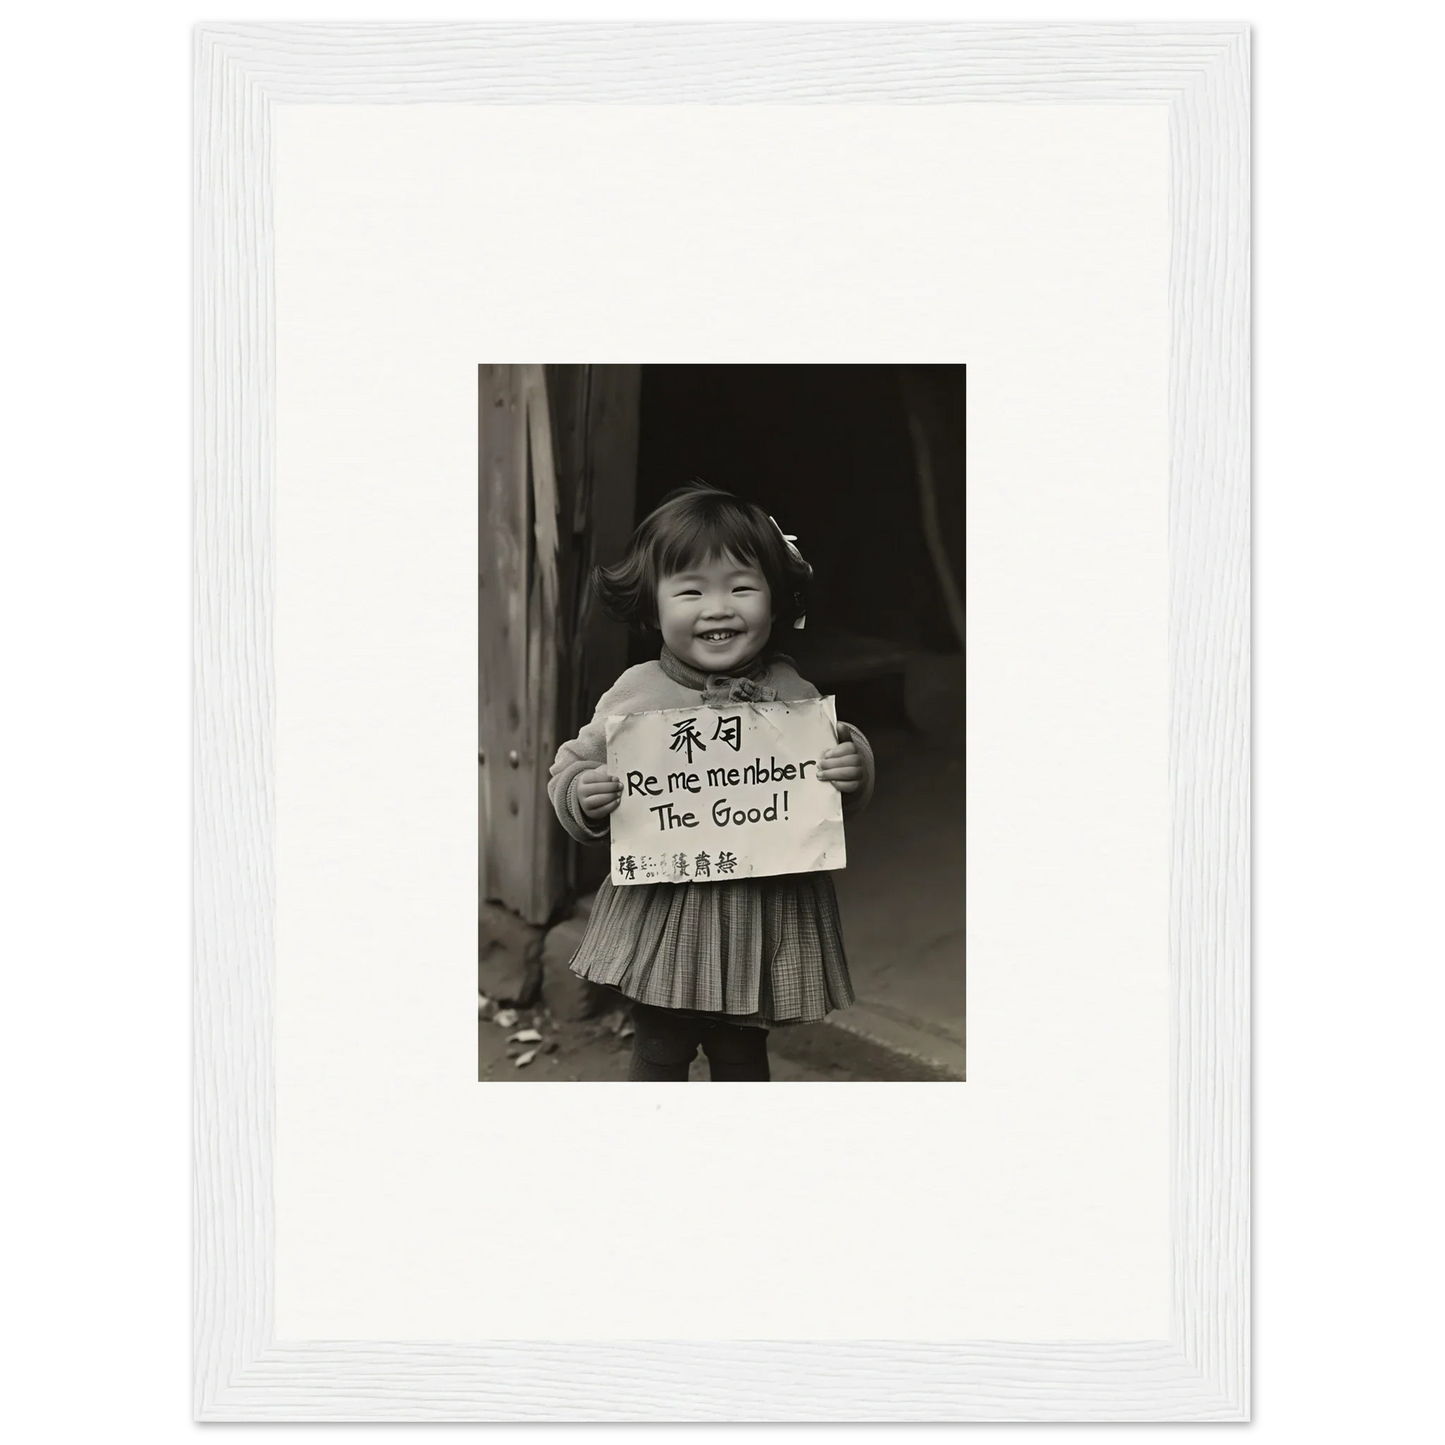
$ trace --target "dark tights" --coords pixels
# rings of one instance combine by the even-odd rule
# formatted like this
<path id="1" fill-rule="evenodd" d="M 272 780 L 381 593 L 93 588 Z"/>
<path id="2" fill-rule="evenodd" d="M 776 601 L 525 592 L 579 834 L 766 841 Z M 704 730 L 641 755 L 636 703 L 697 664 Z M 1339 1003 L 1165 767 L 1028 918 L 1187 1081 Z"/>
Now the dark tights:
<path id="1" fill-rule="evenodd" d="M 634 1003 L 631 1010 L 635 1031 L 629 1081 L 687 1081 L 691 1063 L 700 1044 L 708 1060 L 711 1081 L 770 1081 L 766 1028 L 728 1023 L 722 1020 Z"/>

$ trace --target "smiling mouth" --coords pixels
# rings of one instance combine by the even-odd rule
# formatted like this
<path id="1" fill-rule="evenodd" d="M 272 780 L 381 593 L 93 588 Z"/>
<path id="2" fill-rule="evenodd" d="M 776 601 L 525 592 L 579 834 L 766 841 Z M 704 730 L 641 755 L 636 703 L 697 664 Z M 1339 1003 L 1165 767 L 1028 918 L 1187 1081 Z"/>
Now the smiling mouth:
<path id="1" fill-rule="evenodd" d="M 718 629 L 698 634 L 701 640 L 712 643 L 725 643 L 740 635 L 739 630 Z"/>

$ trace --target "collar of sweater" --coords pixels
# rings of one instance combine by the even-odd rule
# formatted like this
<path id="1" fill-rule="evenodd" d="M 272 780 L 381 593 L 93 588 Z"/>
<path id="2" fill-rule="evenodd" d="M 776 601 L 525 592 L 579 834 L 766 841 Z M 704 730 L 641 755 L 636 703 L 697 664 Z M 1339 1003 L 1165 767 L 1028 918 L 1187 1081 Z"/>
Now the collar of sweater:
<path id="1" fill-rule="evenodd" d="M 764 651 L 744 667 L 732 674 L 707 674 L 689 665 L 664 646 L 661 650 L 659 664 L 666 675 L 680 685 L 700 692 L 727 695 L 734 691 L 734 684 L 745 682 L 758 685 L 765 679 L 775 661 L 785 660 L 779 655 Z"/>

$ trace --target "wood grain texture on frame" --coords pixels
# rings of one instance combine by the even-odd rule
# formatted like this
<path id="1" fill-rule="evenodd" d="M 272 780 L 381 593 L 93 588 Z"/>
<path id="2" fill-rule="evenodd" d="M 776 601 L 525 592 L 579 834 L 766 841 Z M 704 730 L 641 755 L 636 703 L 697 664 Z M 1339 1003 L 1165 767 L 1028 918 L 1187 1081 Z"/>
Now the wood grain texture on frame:
<path id="1" fill-rule="evenodd" d="M 194 1404 L 206 1420 L 1240 1420 L 1248 1417 L 1249 215 L 1248 33 L 1242 25 L 439 25 L 205 25 L 196 30 L 195 305 Z M 272 1341 L 275 953 L 273 596 L 275 415 L 271 106 L 289 102 L 1088 103 L 1168 105 L 1171 125 L 1170 890 L 1173 1092 L 1173 1326 L 1170 1340 L 1107 1344 L 779 1342 L 439 1345 L 345 1341 L 282 1345 Z"/>

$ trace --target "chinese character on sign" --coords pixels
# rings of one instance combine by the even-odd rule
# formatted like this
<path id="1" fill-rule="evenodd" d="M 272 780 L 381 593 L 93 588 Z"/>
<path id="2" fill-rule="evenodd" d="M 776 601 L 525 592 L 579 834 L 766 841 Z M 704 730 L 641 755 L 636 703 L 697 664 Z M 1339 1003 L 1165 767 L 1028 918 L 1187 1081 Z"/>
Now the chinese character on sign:
<path id="1" fill-rule="evenodd" d="M 734 715 L 729 717 L 719 717 L 713 737 L 714 741 L 720 739 L 735 751 L 739 751 L 741 743 L 741 715 Z"/>
<path id="2" fill-rule="evenodd" d="M 635 878 L 637 869 L 636 859 L 631 855 L 622 857 L 618 861 L 618 871 L 624 878 L 631 880 Z"/>
<path id="3" fill-rule="evenodd" d="M 736 870 L 737 860 L 731 852 L 725 851 L 719 854 L 716 863 L 717 872 L 730 874 Z"/>
<path id="4" fill-rule="evenodd" d="M 671 751 L 685 750 L 688 764 L 692 763 L 694 746 L 700 751 L 706 750 L 706 746 L 696 728 L 696 718 L 691 718 L 675 723 L 673 731 L 674 735 L 670 747 Z"/>
<path id="5" fill-rule="evenodd" d="M 688 860 L 685 854 L 678 853 L 673 856 L 673 867 L 674 873 L 684 878 L 688 876 Z"/>
<path id="6" fill-rule="evenodd" d="M 710 876 L 710 859 L 708 853 L 700 852 L 695 859 L 694 872 L 694 877 L 705 877 Z"/>

